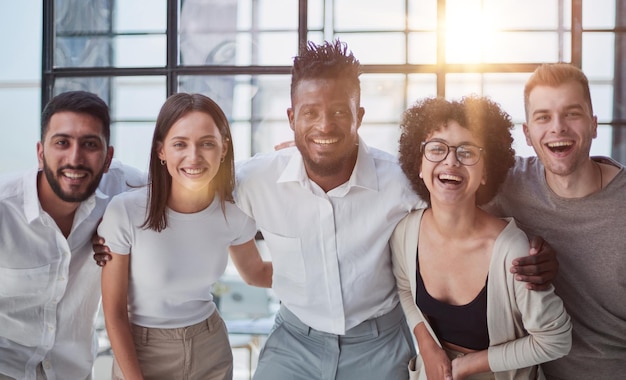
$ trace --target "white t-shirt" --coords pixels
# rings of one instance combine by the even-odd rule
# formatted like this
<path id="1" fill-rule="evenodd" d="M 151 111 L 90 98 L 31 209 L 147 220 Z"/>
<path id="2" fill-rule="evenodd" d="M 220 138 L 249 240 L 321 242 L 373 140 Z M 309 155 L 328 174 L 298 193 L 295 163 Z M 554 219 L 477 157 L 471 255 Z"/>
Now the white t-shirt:
<path id="1" fill-rule="evenodd" d="M 189 214 L 178 213 L 167 209 L 168 227 L 160 232 L 139 227 L 145 222 L 147 188 L 118 195 L 109 205 L 98 229 L 99 235 L 103 237 L 112 252 L 120 254 L 130 254 L 129 311 L 131 322 L 140 326 L 158 328 L 176 328 L 192 325 L 205 319 L 215 311 L 216 307 L 212 300 L 211 287 L 223 273 L 228 261 L 228 246 L 242 244 L 253 239 L 256 233 L 255 223 L 235 206 L 227 201 L 224 216 L 217 196 L 210 206 L 200 212 Z"/>
<path id="2" fill-rule="evenodd" d="M 236 201 L 240 208 L 254 219 L 262 233 L 271 255 L 273 266 L 273 288 L 282 303 L 304 323 L 318 330 L 338 335 L 366 320 L 386 314 L 398 304 L 388 241 L 397 222 L 412 209 L 423 204 L 412 190 L 395 157 L 379 150 L 367 147 L 361 139 L 356 164 L 350 179 L 344 184 L 326 193 L 308 178 L 301 155 L 295 147 L 257 156 L 238 164 L 237 171 Z"/>

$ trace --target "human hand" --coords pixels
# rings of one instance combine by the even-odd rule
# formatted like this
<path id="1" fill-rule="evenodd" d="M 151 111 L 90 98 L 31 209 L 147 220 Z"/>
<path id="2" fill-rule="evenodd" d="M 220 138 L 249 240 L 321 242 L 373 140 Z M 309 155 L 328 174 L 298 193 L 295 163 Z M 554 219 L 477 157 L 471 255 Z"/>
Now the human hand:
<path id="1" fill-rule="evenodd" d="M 105 245 L 105 239 L 94 233 L 92 240 L 92 245 L 94 253 L 93 258 L 98 266 L 103 267 L 105 266 L 107 261 L 111 260 L 112 258 L 109 247 Z"/>
<path id="2" fill-rule="evenodd" d="M 426 350 L 419 350 L 423 360 L 427 379 L 440 379 L 451 380 L 453 379 L 452 372 L 452 364 L 444 350 L 439 347 Z"/>
<path id="3" fill-rule="evenodd" d="M 295 142 L 292 140 L 288 141 L 285 141 L 278 144 L 274 146 L 275 151 L 276 150 L 279 150 L 294 146 L 295 146 Z"/>
<path id="4" fill-rule="evenodd" d="M 526 287 L 532 290 L 545 290 L 549 288 L 557 274 L 559 265 L 558 261 L 556 257 L 556 253 L 549 244 L 540 237 L 535 237 L 530 240 L 530 249 L 529 256 L 514 259 L 510 271 L 515 274 L 515 280 L 527 282 Z"/>

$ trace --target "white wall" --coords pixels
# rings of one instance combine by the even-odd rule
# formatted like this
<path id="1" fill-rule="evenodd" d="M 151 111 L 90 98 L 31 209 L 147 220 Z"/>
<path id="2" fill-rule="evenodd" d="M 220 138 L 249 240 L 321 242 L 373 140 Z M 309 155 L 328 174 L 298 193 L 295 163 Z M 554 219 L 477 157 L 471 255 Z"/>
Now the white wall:
<path id="1" fill-rule="evenodd" d="M 41 63 L 42 27 L 42 2 L 38 0 L 0 0 L 0 162 L 0 173 L 26 169 L 36 165 L 36 143 L 39 139 Z"/>

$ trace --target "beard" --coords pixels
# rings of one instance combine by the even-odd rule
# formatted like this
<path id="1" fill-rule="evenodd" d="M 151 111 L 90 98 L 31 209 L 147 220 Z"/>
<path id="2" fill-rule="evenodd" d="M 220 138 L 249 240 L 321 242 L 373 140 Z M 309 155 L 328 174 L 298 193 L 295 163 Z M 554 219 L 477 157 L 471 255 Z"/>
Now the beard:
<path id="1" fill-rule="evenodd" d="M 74 192 L 68 193 L 63 190 L 59 181 L 57 178 L 61 177 L 63 169 L 83 170 L 93 174 L 92 170 L 83 166 L 71 167 L 73 166 L 65 166 L 60 168 L 56 171 L 56 175 L 48 165 L 44 156 L 43 161 L 43 171 L 50 186 L 54 193 L 62 200 L 66 202 L 82 202 L 88 199 L 92 195 L 93 195 L 98 187 L 104 173 L 104 167 L 99 171 L 87 185 L 86 189 L 81 192 Z"/>

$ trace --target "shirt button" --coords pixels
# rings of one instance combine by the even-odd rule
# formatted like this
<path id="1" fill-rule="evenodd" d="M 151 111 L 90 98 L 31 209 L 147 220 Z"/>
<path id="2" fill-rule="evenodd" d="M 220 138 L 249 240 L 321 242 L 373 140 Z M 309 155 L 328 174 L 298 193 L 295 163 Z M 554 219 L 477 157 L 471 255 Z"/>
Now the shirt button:
<path id="1" fill-rule="evenodd" d="M 43 364 L 44 364 L 44 368 L 46 369 L 50 369 L 51 368 L 51 364 L 49 360 L 45 360 Z"/>
<path id="2" fill-rule="evenodd" d="M 48 331 L 52 332 L 53 330 L 54 332 L 54 326 L 50 325 L 48 325 Z"/>
<path id="3" fill-rule="evenodd" d="M 60 276 L 58 280 L 59 281 L 64 281 L 65 279 L 65 277 L 64 276 Z"/>

